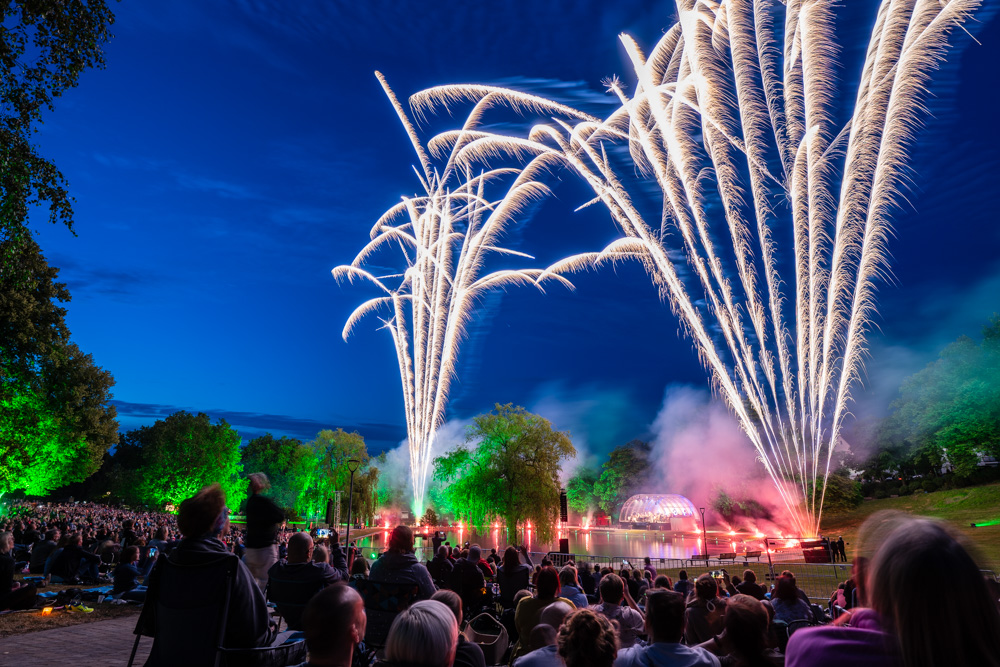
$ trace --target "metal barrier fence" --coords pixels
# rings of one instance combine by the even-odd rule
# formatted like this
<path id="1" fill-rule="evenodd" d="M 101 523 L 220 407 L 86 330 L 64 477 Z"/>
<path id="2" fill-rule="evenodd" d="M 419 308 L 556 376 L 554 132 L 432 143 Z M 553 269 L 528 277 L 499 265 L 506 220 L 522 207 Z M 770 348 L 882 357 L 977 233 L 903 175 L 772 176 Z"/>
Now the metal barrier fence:
<path id="1" fill-rule="evenodd" d="M 717 573 L 725 570 L 731 576 L 735 575 L 743 579 L 746 570 L 753 570 L 758 584 L 769 590 L 775 579 L 785 570 L 792 572 L 799 588 L 806 592 L 811 601 L 825 607 L 833 592 L 852 575 L 852 565 L 848 563 L 809 563 L 793 560 L 791 554 L 780 560 L 772 553 L 770 565 L 764 555 L 761 560 L 746 559 L 741 555 L 734 560 L 720 561 L 717 554 L 707 560 L 650 558 L 651 564 L 659 574 L 666 574 L 675 582 L 681 570 L 686 570 L 689 579 L 693 580 L 704 573 Z M 561 567 L 571 560 L 577 564 L 587 562 L 600 568 L 609 567 L 617 572 L 628 566 L 640 570 L 644 565 L 644 558 L 629 556 L 606 556 L 587 554 L 565 554 L 554 552 L 528 552 L 533 565 L 540 565 L 543 558 L 548 558 L 554 566 Z M 425 562 L 433 558 L 433 547 L 416 547 L 417 559 Z M 1000 576 L 994 569 L 981 569 L 983 575 L 1000 581 Z"/>

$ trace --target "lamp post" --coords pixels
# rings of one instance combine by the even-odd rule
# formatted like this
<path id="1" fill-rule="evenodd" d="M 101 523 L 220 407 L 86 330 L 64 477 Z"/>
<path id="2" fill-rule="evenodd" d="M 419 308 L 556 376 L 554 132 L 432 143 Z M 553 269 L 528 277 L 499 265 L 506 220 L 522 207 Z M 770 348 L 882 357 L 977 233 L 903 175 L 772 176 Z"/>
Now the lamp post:
<path id="1" fill-rule="evenodd" d="M 705 519 L 705 508 L 701 507 L 699 510 L 701 514 L 703 529 L 704 553 L 705 558 L 706 556 L 706 564 L 708 561 L 707 534 Z"/>
<path id="2" fill-rule="evenodd" d="M 353 484 L 354 474 L 362 463 L 356 459 L 351 459 L 347 461 L 347 465 L 351 474 L 350 481 L 350 486 L 349 507 L 347 525 L 344 543 L 349 553 L 350 547 L 350 543 L 349 538 L 352 521 L 353 491 Z"/>

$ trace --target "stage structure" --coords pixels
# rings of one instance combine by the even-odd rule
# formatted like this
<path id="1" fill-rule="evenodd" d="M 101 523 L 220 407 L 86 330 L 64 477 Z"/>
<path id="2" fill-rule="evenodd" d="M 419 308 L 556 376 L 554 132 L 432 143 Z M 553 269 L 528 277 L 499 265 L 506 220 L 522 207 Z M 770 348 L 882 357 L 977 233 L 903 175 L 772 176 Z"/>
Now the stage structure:
<path id="1" fill-rule="evenodd" d="M 623 504 L 619 520 L 623 527 L 630 528 L 658 530 L 671 530 L 671 519 L 695 518 L 696 510 L 692 502 L 684 496 L 675 494 L 638 494 L 632 496 Z"/>

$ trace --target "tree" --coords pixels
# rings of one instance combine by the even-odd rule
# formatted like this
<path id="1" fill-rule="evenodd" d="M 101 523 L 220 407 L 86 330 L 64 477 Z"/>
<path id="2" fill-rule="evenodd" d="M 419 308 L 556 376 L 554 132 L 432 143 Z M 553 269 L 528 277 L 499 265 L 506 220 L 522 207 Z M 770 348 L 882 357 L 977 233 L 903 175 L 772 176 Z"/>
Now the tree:
<path id="1" fill-rule="evenodd" d="M 586 466 L 581 466 L 570 479 L 567 485 L 567 505 L 572 510 L 584 514 L 591 512 L 599 508 L 600 500 L 596 494 L 595 487 L 600 477 L 599 471 Z"/>
<path id="2" fill-rule="evenodd" d="M 192 496 L 204 486 L 218 482 L 226 493 L 228 506 L 234 510 L 240 507 L 247 493 L 245 481 L 240 478 L 242 467 L 240 463 L 240 436 L 224 419 L 212 424 L 208 415 L 201 413 L 194 415 L 180 410 L 166 418 L 126 434 L 126 449 L 135 448 L 128 453 L 134 463 L 138 454 L 137 480 L 138 494 L 142 501 L 162 507 L 167 504 L 175 505 Z"/>
<path id="3" fill-rule="evenodd" d="M 977 467 L 981 453 L 1000 457 L 1000 316 L 994 315 L 983 329 L 983 341 L 979 344 L 964 335 L 944 349 L 938 359 L 904 381 L 900 389 L 900 397 L 892 404 L 893 414 L 886 420 L 895 430 L 895 445 L 905 445 L 905 458 L 915 458 L 914 467 L 929 468 L 939 461 L 948 460 L 958 476 L 967 476 Z"/>
<path id="4" fill-rule="evenodd" d="M 286 436 L 276 439 L 269 433 L 262 436 L 252 439 L 242 451 L 242 461 L 243 469 L 246 473 L 261 472 L 267 475 L 272 485 L 270 495 L 276 504 L 285 508 L 305 510 L 305 495 L 312 482 L 316 467 L 316 461 L 313 450 L 306 446 L 299 440 Z"/>
<path id="5" fill-rule="evenodd" d="M 560 488 L 559 475 L 562 461 L 575 456 L 575 450 L 567 433 L 554 431 L 550 422 L 519 407 L 496 404 L 493 412 L 475 417 L 467 432 L 466 443 L 445 456 L 434 459 L 434 478 L 445 486 L 444 492 L 459 515 L 481 530 L 497 519 L 504 520 L 509 541 L 515 540 L 518 528 L 530 520 L 540 541 L 547 541 L 553 538 L 558 509 Z"/>
<path id="6" fill-rule="evenodd" d="M 346 520 L 348 512 L 351 474 L 347 463 L 352 459 L 360 462 L 354 477 L 354 500 L 352 508 L 354 518 L 362 519 L 374 515 L 376 491 L 379 477 L 377 468 L 372 465 L 363 436 L 356 432 L 348 433 L 339 428 L 335 431 L 327 429 L 321 431 L 314 440 L 307 444 L 316 460 L 316 473 L 313 487 L 308 494 L 314 504 L 325 508 L 327 500 L 335 498 L 335 491 L 342 491 L 341 515 Z"/>
<path id="7" fill-rule="evenodd" d="M 638 440 L 633 440 L 623 446 L 618 447 L 611 452 L 608 461 L 603 464 L 600 477 L 595 486 L 595 494 L 599 498 L 601 509 L 615 518 L 625 501 L 645 484 L 649 465 L 650 447 L 648 443 Z"/>
<path id="8" fill-rule="evenodd" d="M 0 241 L 29 236 L 26 225 L 30 209 L 36 204 L 48 202 L 50 222 L 62 222 L 72 229 L 72 201 L 66 189 L 65 179 L 54 164 L 39 154 L 31 137 L 42 120 L 42 112 L 54 109 L 54 101 L 66 90 L 76 86 L 80 75 L 85 69 L 104 66 L 103 46 L 111 37 L 109 29 L 115 18 L 103 0 L 9 0 L 3 4 L 0 34 L 0 196 Z"/>
<path id="9" fill-rule="evenodd" d="M 109 404 L 114 381 L 111 375 L 99 367 L 71 341 L 64 320 L 66 310 L 57 304 L 70 300 L 64 285 L 55 281 L 59 271 L 47 264 L 38 246 L 29 236 L 0 239 L 0 422 L 0 494 L 20 488 L 30 495 L 41 495 L 52 489 L 85 479 L 99 468 L 104 454 L 117 439 L 116 409 Z"/>
<path id="10" fill-rule="evenodd" d="M 439 525 L 439 520 L 436 512 L 432 508 L 428 507 L 420 520 L 420 525 L 428 527 L 435 527 Z"/>

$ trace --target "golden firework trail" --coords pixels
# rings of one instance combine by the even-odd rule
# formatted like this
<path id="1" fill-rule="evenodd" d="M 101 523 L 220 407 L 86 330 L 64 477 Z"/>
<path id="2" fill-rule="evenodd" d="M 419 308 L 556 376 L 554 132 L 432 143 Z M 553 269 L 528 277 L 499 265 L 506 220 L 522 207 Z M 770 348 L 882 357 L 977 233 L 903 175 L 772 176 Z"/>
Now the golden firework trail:
<path id="1" fill-rule="evenodd" d="M 928 78 L 944 55 L 949 33 L 963 24 L 979 6 L 981 0 L 885 0 L 879 5 L 849 122 L 838 127 L 834 108 L 839 92 L 833 0 L 788 0 L 781 6 L 766 0 L 677 0 L 678 21 L 646 56 L 627 34 L 621 37 L 638 83 L 630 97 L 616 79 L 608 85 L 622 105 L 605 120 L 585 118 L 564 108 L 552 109 L 553 122 L 534 126 L 526 138 L 484 133 L 467 141 L 457 152 L 456 164 L 502 156 L 558 157 L 588 183 L 625 235 L 602 251 L 569 257 L 550 267 L 538 280 L 620 259 L 640 259 L 690 335 L 716 389 L 730 405 L 777 488 L 800 535 L 818 534 L 832 458 L 867 351 L 866 339 L 875 311 L 875 283 L 886 271 L 890 215 L 905 186 L 907 150 L 920 123 Z M 489 105 L 530 106 L 523 94 L 473 86 L 442 86 L 415 94 L 410 103 L 420 114 L 467 99 Z M 658 185 L 658 215 L 654 221 L 638 203 L 646 191 L 636 189 L 636 171 Z M 461 133 L 445 133 L 431 142 L 458 143 Z M 785 278 L 779 270 L 780 262 L 789 260 L 795 269 Z"/>
<path id="2" fill-rule="evenodd" d="M 474 175 L 470 163 L 458 164 L 457 155 L 465 145 L 485 135 L 472 129 L 484 105 L 477 105 L 463 130 L 454 134 L 450 152 L 424 148 L 414 126 L 380 72 L 376 74 L 409 137 L 420 163 L 417 174 L 426 195 L 407 197 L 384 213 L 371 230 L 371 239 L 350 264 L 336 267 L 332 272 L 337 281 L 363 280 L 377 286 L 382 294 L 361 304 L 348 318 L 342 334 L 346 341 L 359 320 L 370 313 L 382 313 L 381 321 L 392 336 L 401 376 L 409 447 L 414 510 L 418 516 L 423 514 L 427 479 L 435 433 L 443 421 L 449 391 L 466 326 L 479 300 L 489 291 L 519 285 L 537 285 L 543 271 L 538 269 L 484 271 L 488 260 L 496 256 L 532 257 L 499 245 L 506 230 L 534 202 L 548 194 L 548 188 L 533 178 L 554 159 L 550 156 L 538 157 L 522 168 L 495 168 Z M 405 265 L 400 274 L 376 275 L 364 267 L 384 251 L 400 251 Z M 533 110 L 558 111 L 558 105 L 528 96 L 513 96 Z M 478 91 L 489 97 L 488 88 Z M 491 198 L 499 189 L 500 197 Z"/>

